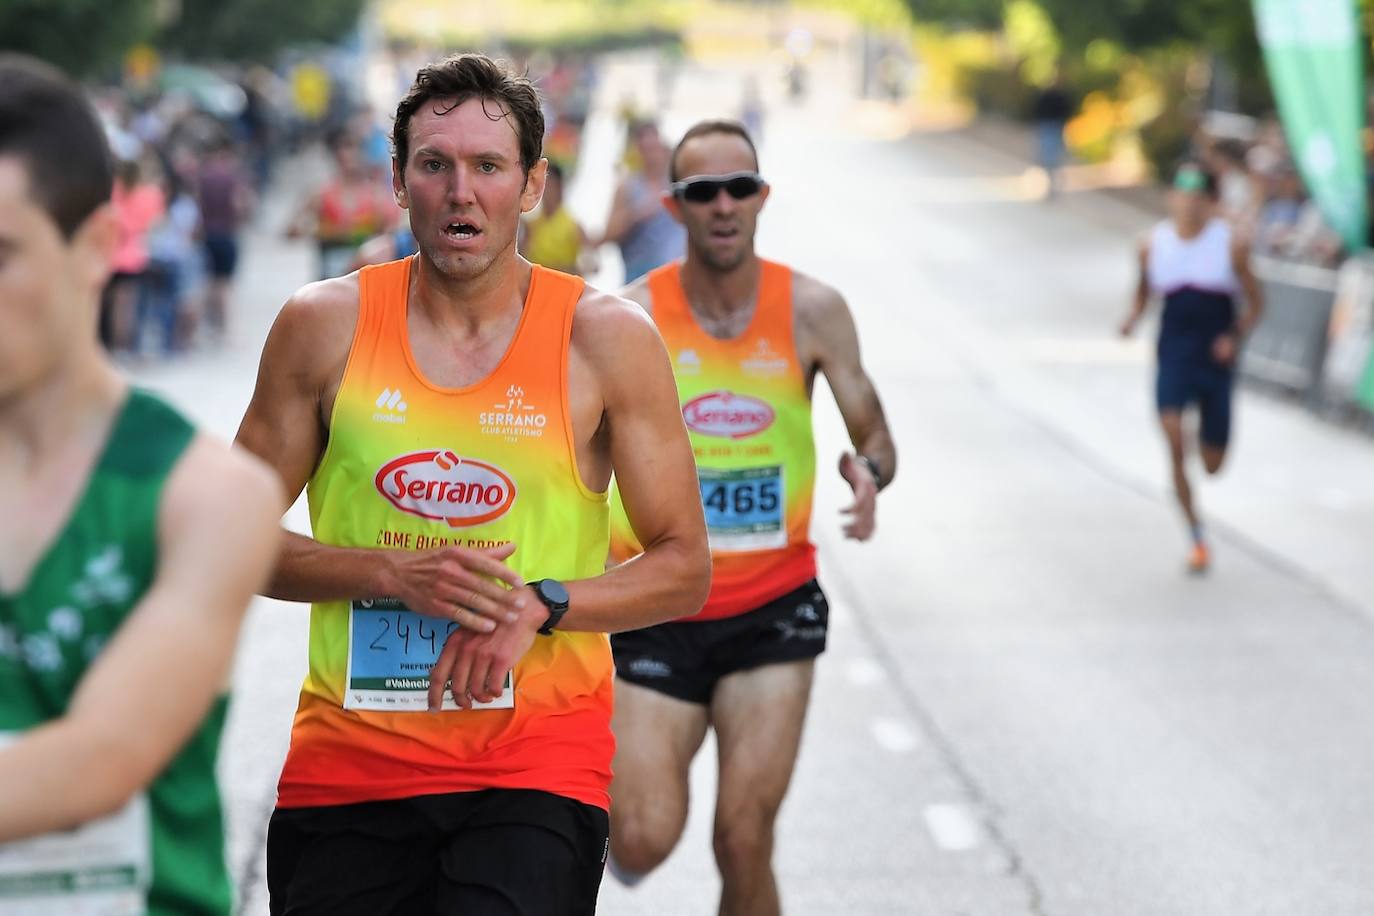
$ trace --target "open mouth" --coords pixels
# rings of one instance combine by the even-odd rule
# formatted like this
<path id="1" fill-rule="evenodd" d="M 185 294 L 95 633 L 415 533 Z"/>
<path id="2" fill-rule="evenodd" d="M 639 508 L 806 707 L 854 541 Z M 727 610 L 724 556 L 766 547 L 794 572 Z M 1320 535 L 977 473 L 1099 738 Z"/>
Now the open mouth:
<path id="1" fill-rule="evenodd" d="M 472 224 L 465 222 L 459 221 L 450 223 L 446 226 L 445 233 L 450 238 L 459 241 L 464 241 L 473 239 L 482 231 Z"/>
<path id="2" fill-rule="evenodd" d="M 712 238 L 726 240 L 734 238 L 738 233 L 738 228 L 733 226 L 722 227 L 718 226 L 711 229 L 710 234 Z"/>

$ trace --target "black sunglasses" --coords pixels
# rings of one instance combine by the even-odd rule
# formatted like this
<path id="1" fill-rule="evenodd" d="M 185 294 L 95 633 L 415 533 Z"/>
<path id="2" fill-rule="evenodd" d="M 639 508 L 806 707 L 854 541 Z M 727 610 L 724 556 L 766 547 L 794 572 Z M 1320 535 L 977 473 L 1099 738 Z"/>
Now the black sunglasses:
<path id="1" fill-rule="evenodd" d="M 701 176 L 675 182 L 670 186 L 673 194 L 680 199 L 694 203 L 708 203 L 714 200 L 723 188 L 734 200 L 743 200 L 758 194 L 766 183 L 757 172 L 746 171 L 717 176 Z"/>

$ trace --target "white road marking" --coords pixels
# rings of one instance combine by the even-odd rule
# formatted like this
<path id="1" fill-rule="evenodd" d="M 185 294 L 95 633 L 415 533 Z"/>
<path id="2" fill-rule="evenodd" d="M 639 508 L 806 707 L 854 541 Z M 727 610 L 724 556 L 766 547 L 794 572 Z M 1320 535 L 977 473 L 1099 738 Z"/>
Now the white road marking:
<path id="1" fill-rule="evenodd" d="M 884 671 L 880 664 L 871 658 L 865 657 L 861 657 L 850 660 L 846 668 L 846 674 L 850 682 L 858 686 L 871 686 L 881 682 L 884 676 Z"/>
<path id="2" fill-rule="evenodd" d="M 922 813 L 928 830 L 937 846 L 945 851 L 957 852 L 975 849 L 983 842 L 983 829 L 967 805 L 950 803 L 928 805 Z"/>
<path id="3" fill-rule="evenodd" d="M 917 736 L 906 724 L 897 719 L 885 718 L 876 718 L 871 724 L 872 733 L 875 740 L 883 749 L 895 753 L 906 753 L 915 749 L 919 743 Z"/>

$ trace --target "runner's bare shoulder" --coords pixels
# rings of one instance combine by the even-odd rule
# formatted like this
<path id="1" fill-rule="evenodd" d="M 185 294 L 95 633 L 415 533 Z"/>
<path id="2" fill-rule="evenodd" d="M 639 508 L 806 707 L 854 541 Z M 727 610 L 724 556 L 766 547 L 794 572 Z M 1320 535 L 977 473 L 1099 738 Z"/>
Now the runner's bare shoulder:
<path id="1" fill-rule="evenodd" d="M 573 323 L 571 344 L 575 358 L 589 365 L 607 390 L 630 389 L 640 382 L 646 382 L 645 373 L 657 373 L 661 368 L 671 379 L 671 371 L 662 339 L 648 314 L 639 304 L 623 296 L 605 292 L 589 286 L 584 291 L 576 307 Z"/>
<path id="2" fill-rule="evenodd" d="M 794 311 L 798 319 L 809 321 L 836 317 L 837 313 L 842 315 L 848 312 L 848 307 L 842 295 L 833 287 L 807 274 L 794 270 L 792 274 L 792 294 Z"/>
<path id="3" fill-rule="evenodd" d="M 258 588 L 268 573 L 278 537 L 278 520 L 284 500 L 281 481 L 267 464 L 243 448 L 231 446 L 213 437 L 198 433 L 172 470 L 158 511 L 161 540 L 185 543 L 196 540 L 190 533 L 199 528 L 212 528 L 216 534 L 201 541 L 210 549 L 223 549 L 218 562 L 232 566 L 234 574 L 247 577 L 249 590 Z M 207 479 L 215 482 L 215 486 L 204 486 Z"/>
<path id="4" fill-rule="evenodd" d="M 274 322 L 263 357 L 265 370 L 269 361 L 277 363 L 273 368 L 275 372 L 287 372 L 318 388 L 341 378 L 351 348 L 360 309 L 360 292 L 358 272 L 344 276 L 312 282 L 302 287 L 286 301 Z"/>
<path id="5" fill-rule="evenodd" d="M 226 515 L 243 514 L 249 517 L 260 515 L 268 521 L 266 532 L 276 525 L 283 497 L 280 480 L 267 464 L 243 448 L 232 446 L 214 437 L 199 432 L 175 465 L 165 490 L 164 503 L 174 512 L 180 509 L 199 517 L 201 524 L 207 519 L 221 519 Z M 204 487 L 205 480 L 215 480 L 215 487 Z M 216 494 L 226 494 L 226 498 L 220 500 Z"/>
<path id="6" fill-rule="evenodd" d="M 816 362 L 824 352 L 832 352 L 840 341 L 852 339 L 855 332 L 853 319 L 844 297 L 833 287 L 804 273 L 794 271 L 792 284 L 793 318 L 797 349 L 805 364 Z"/>

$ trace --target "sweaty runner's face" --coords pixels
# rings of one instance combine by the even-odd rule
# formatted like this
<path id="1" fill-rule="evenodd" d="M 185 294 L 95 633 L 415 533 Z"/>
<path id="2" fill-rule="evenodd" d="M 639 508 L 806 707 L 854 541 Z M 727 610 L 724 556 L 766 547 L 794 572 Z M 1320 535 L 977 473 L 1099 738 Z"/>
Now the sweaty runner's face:
<path id="1" fill-rule="evenodd" d="M 422 252 L 443 274 L 459 281 L 482 275 L 500 255 L 513 251 L 520 214 L 534 208 L 542 191 L 545 165 L 541 159 L 527 177 L 521 166 L 515 122 L 495 102 L 472 98 L 450 111 L 444 99 L 427 102 L 412 116 L 409 126 L 410 151 L 404 174 L 403 204 L 409 211 L 412 230 Z"/>
<path id="2" fill-rule="evenodd" d="M 78 343 L 95 350 L 94 307 L 109 271 L 114 226 L 107 206 L 91 215 L 70 240 L 63 237 L 56 222 L 29 194 L 28 170 L 18 157 L 0 156 L 0 400 L 16 395 L 51 372 Z"/>
<path id="3" fill-rule="evenodd" d="M 711 202 L 697 203 L 676 198 L 670 202 L 670 209 L 686 229 L 689 245 L 695 258 L 716 270 L 727 271 L 737 268 L 752 253 L 757 219 L 770 190 L 765 185 L 757 194 L 738 201 L 722 189 Z M 758 164 L 748 144 L 739 136 L 726 133 L 712 133 L 691 139 L 678 150 L 675 175 L 681 180 L 697 176 L 725 175 L 736 172 L 757 170 Z"/>

